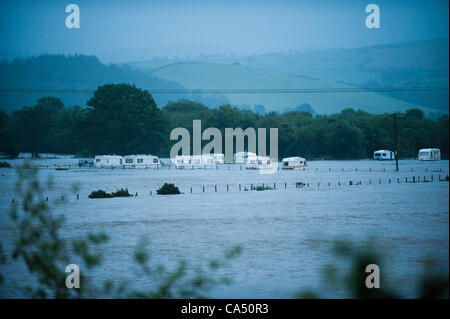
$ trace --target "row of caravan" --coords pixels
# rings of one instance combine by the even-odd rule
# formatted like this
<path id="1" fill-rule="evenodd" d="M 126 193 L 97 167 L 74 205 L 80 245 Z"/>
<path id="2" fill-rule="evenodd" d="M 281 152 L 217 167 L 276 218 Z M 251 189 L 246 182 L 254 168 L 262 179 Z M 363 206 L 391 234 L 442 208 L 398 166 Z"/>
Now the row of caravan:
<path id="1" fill-rule="evenodd" d="M 174 162 L 176 168 L 205 168 L 225 163 L 224 154 L 204 154 L 202 155 L 183 155 L 175 157 Z M 266 169 L 271 168 L 271 161 L 269 157 L 263 156 L 258 156 L 257 154 L 249 152 L 241 152 L 234 154 L 234 164 L 245 164 L 245 169 Z M 282 159 L 282 169 L 293 170 L 297 170 L 299 169 L 304 170 L 308 167 L 305 159 L 301 157 L 290 157 Z"/>
<path id="2" fill-rule="evenodd" d="M 428 161 L 441 160 L 441 154 L 440 149 L 434 148 L 429 148 L 425 149 L 421 149 L 419 150 L 417 159 L 423 161 Z M 377 160 L 395 160 L 395 156 L 394 152 L 387 150 L 379 150 L 374 152 L 374 159 Z"/>
<path id="3" fill-rule="evenodd" d="M 128 155 L 124 156 L 114 155 L 96 155 L 93 162 L 84 160 L 79 166 L 94 166 L 97 168 L 157 168 L 161 167 L 161 161 L 157 156 L 149 155 Z M 224 154 L 204 154 L 202 155 L 177 155 L 172 161 L 176 168 L 182 169 L 185 168 L 211 168 L 218 164 L 225 164 L 225 159 Z M 234 163 L 241 164 L 245 164 L 245 169 L 263 169 L 271 167 L 271 161 L 269 157 L 263 156 L 258 156 L 257 154 L 249 152 L 241 152 L 234 154 Z M 291 170 L 295 170 L 299 169 L 303 170 L 307 168 L 307 164 L 305 159 L 301 157 L 282 158 L 282 169 Z"/>
<path id="4" fill-rule="evenodd" d="M 124 156 L 114 155 L 97 155 L 94 159 L 94 166 L 97 168 L 159 168 L 161 165 L 160 159 L 156 156 L 150 155 L 128 155 Z"/>

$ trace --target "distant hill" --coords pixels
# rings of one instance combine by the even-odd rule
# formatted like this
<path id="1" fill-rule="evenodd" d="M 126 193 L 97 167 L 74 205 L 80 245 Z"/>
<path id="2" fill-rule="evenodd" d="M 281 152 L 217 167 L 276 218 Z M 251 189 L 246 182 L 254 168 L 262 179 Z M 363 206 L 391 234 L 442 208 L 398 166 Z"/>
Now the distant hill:
<path id="1" fill-rule="evenodd" d="M 310 79 L 278 72 L 274 72 L 242 66 L 237 64 L 201 63 L 177 63 L 154 70 L 148 71 L 150 74 L 169 81 L 175 81 L 189 89 L 296 89 L 300 88 L 313 89 L 346 88 L 352 88 L 348 85 L 331 81 Z M 414 107 L 420 108 L 426 113 L 432 112 L 434 109 L 416 104 L 403 101 L 377 93 L 368 92 L 360 93 L 309 93 L 305 94 L 293 93 L 234 93 L 226 94 L 232 105 L 251 105 L 260 104 L 264 105 L 267 111 L 275 111 L 282 112 L 286 110 L 293 109 L 302 104 L 309 104 L 317 114 L 329 114 L 339 112 L 346 108 L 360 109 L 373 113 L 379 113 L 401 111 Z"/>
<path id="2" fill-rule="evenodd" d="M 174 74 L 174 66 L 170 66 L 170 77 L 168 70 L 158 69 L 167 65 L 178 63 L 193 62 L 230 65 L 248 67 L 262 71 L 290 75 L 313 80 L 321 80 L 331 83 L 336 82 L 355 87 L 375 87 L 449 86 L 449 39 L 432 40 L 398 43 L 351 49 L 344 49 L 309 52 L 272 53 L 248 56 L 213 55 L 196 57 L 188 59 L 174 59 L 156 58 L 151 60 L 129 63 L 132 67 L 148 72 L 155 71 L 154 74 L 166 79 L 178 79 Z M 410 105 L 418 105 L 431 108 L 430 113 L 449 113 L 449 96 L 448 91 L 410 91 L 408 92 L 383 92 L 379 94 L 395 98 L 403 101 Z M 268 104 L 261 101 L 260 96 L 256 99 L 232 97 L 230 101 L 240 103 L 242 99 L 247 104 Z M 315 107 L 315 105 L 300 97 L 295 96 L 284 100 L 293 100 L 294 104 L 289 106 L 293 108 L 305 101 Z M 186 82 L 180 80 L 180 84 L 191 88 L 187 82 L 195 83 L 181 74 L 179 78 L 185 78 Z M 284 105 L 278 104 L 271 98 L 272 108 L 283 109 Z M 205 74 L 211 73 L 212 66 L 205 66 Z M 201 66 L 197 66 L 194 71 L 202 73 Z M 273 76 L 268 74 L 263 76 L 266 80 Z M 188 67 L 177 66 L 182 71 Z M 237 70 L 236 68 L 226 67 L 227 70 Z M 256 77 L 254 83 L 258 84 Z M 223 84 L 217 79 L 218 84 Z M 206 82 L 211 83 L 209 78 Z"/>
<path id="3" fill-rule="evenodd" d="M 185 88 L 176 82 L 155 77 L 132 69 L 127 65 L 103 64 L 94 56 L 76 55 L 72 56 L 56 55 L 43 55 L 24 59 L 16 59 L 10 62 L 0 62 L 0 88 L 49 89 L 95 89 L 99 86 L 108 83 L 125 83 L 134 84 L 140 88 L 152 90 L 170 89 L 181 90 Z M 49 95 L 61 98 L 65 105 L 77 105 L 84 106 L 88 99 L 92 97 L 92 93 L 18 93 L 0 92 L 0 108 L 8 112 L 18 109 L 26 105 L 34 105 L 39 97 Z M 203 102 L 208 102 L 215 98 L 223 103 L 227 103 L 227 98 L 185 94 L 160 94 L 152 94 L 158 106 L 164 106 L 170 99 L 175 101 L 181 98 L 194 98 Z"/>
<path id="4" fill-rule="evenodd" d="M 305 53 L 275 54 L 269 54 L 233 59 L 244 65 L 275 72 L 279 72 L 311 78 L 338 82 L 360 87 L 408 87 L 449 86 L 449 39 L 444 39 L 408 42 L 351 49 L 345 49 Z M 415 92 L 386 92 L 382 93 L 405 101 L 430 107 L 442 112 L 448 113 L 449 107 L 449 96 L 448 91 L 419 91 Z"/>

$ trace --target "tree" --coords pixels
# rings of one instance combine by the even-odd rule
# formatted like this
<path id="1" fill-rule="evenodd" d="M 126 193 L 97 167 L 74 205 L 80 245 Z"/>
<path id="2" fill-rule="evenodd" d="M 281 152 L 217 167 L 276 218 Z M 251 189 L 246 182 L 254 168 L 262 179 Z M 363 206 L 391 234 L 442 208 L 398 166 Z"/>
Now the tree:
<path id="1" fill-rule="evenodd" d="M 17 156 L 19 152 L 13 142 L 13 139 L 11 134 L 9 125 L 10 123 L 10 117 L 2 110 L 0 110 L 0 152 L 4 153 L 8 155 L 13 158 Z"/>
<path id="2" fill-rule="evenodd" d="M 157 153 L 161 148 L 168 136 L 165 132 L 167 128 L 160 111 L 157 107 L 151 95 L 146 91 L 137 88 L 133 85 L 123 84 L 110 84 L 98 87 L 93 96 L 87 103 L 90 108 L 84 120 L 79 123 L 80 134 L 79 139 L 84 149 L 93 154 L 116 154 Z"/>

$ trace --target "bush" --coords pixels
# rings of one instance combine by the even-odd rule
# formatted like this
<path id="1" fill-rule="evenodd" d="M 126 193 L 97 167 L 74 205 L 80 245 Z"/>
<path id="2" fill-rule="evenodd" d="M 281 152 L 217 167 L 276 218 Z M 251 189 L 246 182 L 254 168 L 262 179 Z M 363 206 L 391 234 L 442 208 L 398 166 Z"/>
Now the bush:
<path id="1" fill-rule="evenodd" d="M 104 198 L 123 197 L 128 197 L 133 196 L 128 191 L 128 189 L 124 189 L 122 188 L 117 190 L 114 192 L 110 193 L 104 192 L 106 191 L 100 189 L 96 191 L 91 192 L 91 193 L 89 196 L 89 198 Z"/>
<path id="2" fill-rule="evenodd" d="M 254 189 L 257 191 L 272 190 L 272 188 L 268 186 L 258 186 Z"/>
<path id="3" fill-rule="evenodd" d="M 100 189 L 99 190 L 91 192 L 91 195 L 90 193 L 89 198 L 110 198 L 112 197 L 111 194 L 107 193 L 104 191 Z"/>
<path id="4" fill-rule="evenodd" d="M 8 162 L 4 161 L 2 162 L 0 162 L 0 167 L 3 168 L 10 168 L 11 166 Z"/>
<path id="5" fill-rule="evenodd" d="M 173 184 L 167 183 L 165 183 L 161 188 L 157 190 L 157 194 L 160 195 L 161 195 L 180 194 L 182 194 L 181 193 L 177 187 Z"/>
<path id="6" fill-rule="evenodd" d="M 111 196 L 114 197 L 129 197 L 134 195 L 131 195 L 128 191 L 128 189 L 124 189 L 122 187 L 119 191 L 119 189 L 112 193 Z"/>

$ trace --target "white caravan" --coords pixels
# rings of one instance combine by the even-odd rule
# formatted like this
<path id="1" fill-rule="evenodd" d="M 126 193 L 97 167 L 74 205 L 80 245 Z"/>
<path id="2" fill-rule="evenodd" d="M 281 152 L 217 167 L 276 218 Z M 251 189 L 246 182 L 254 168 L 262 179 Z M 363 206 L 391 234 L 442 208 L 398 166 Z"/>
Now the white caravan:
<path id="1" fill-rule="evenodd" d="M 307 169 L 307 163 L 305 158 L 299 157 L 291 157 L 287 158 L 283 158 L 282 161 L 282 169 L 293 170 L 303 170 Z"/>
<path id="2" fill-rule="evenodd" d="M 179 169 L 186 167 L 187 165 L 191 165 L 191 156 L 187 155 L 178 155 L 174 158 L 176 159 L 172 159 L 175 165 L 175 168 L 181 168 Z"/>
<path id="3" fill-rule="evenodd" d="M 215 167 L 214 157 L 210 154 L 205 154 L 203 155 L 192 155 L 194 156 L 188 155 L 177 155 L 174 160 L 175 164 L 175 168 L 180 168 L 178 169 L 187 168 L 200 168 Z"/>
<path id="4" fill-rule="evenodd" d="M 247 161 L 248 157 L 254 157 L 258 156 L 254 153 L 250 152 L 237 152 L 239 153 L 235 153 L 233 158 L 234 162 L 234 163 L 241 164 L 245 164 Z"/>
<path id="5" fill-rule="evenodd" d="M 379 150 L 374 152 L 374 157 L 373 155 L 374 160 L 395 160 L 394 152 L 387 150 Z"/>
<path id="6" fill-rule="evenodd" d="M 418 160 L 424 161 L 428 161 L 441 160 L 441 154 L 440 149 L 433 148 L 430 148 L 426 149 L 420 149 L 418 155 Z"/>
<path id="7" fill-rule="evenodd" d="M 126 168 L 159 168 L 161 165 L 159 158 L 157 156 L 149 155 L 128 155 L 124 156 L 124 163 L 123 167 Z"/>
<path id="8" fill-rule="evenodd" d="M 266 169 L 270 168 L 270 166 L 271 162 L 269 157 L 259 156 L 250 156 L 247 158 L 246 165 L 246 169 Z"/>
<path id="9" fill-rule="evenodd" d="M 94 159 L 94 164 L 96 168 L 111 168 L 122 167 L 123 163 L 123 158 L 122 156 L 114 155 L 96 155 Z"/>
<path id="10" fill-rule="evenodd" d="M 206 168 L 207 167 L 215 167 L 216 162 L 215 161 L 214 155 L 210 154 L 204 154 L 200 156 L 201 158 L 201 162 L 202 166 Z"/>
<path id="11" fill-rule="evenodd" d="M 224 154 L 220 153 L 215 153 L 211 154 L 214 160 L 215 164 L 224 164 L 225 162 Z"/>

